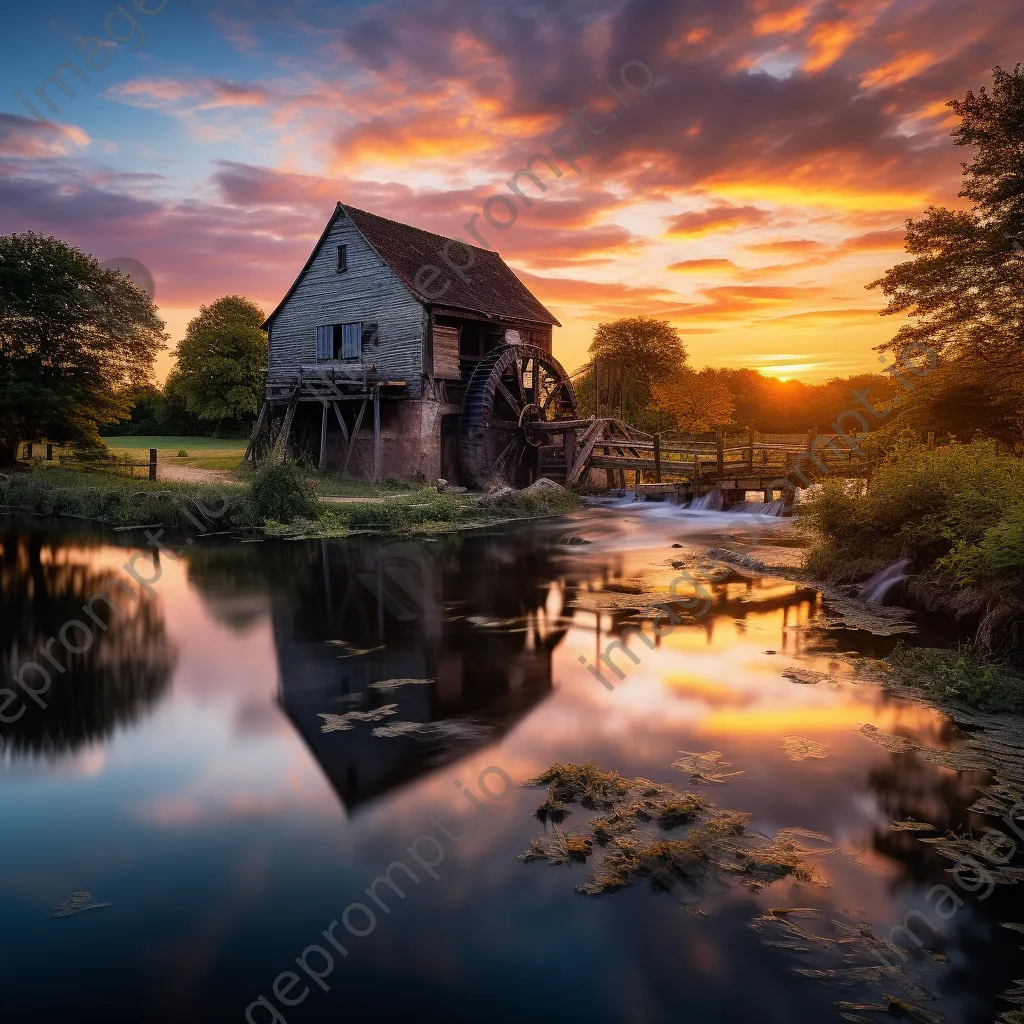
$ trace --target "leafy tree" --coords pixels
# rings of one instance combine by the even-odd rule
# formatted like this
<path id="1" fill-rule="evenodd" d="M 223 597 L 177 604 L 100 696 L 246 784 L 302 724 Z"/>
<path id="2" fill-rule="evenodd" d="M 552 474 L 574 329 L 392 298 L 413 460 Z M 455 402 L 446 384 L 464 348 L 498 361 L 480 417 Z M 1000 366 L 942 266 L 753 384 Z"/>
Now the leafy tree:
<path id="1" fill-rule="evenodd" d="M 240 296 L 225 296 L 208 306 L 201 306 L 199 313 L 188 325 L 185 337 L 176 348 L 177 366 L 167 381 L 166 394 L 183 396 L 187 410 L 206 420 L 241 419 L 255 416 L 263 393 L 267 363 L 267 336 L 261 327 L 266 315 L 258 305 Z"/>
<path id="2" fill-rule="evenodd" d="M 670 323 L 645 316 L 637 316 L 599 325 L 589 349 L 592 359 L 599 364 L 600 411 L 606 415 L 617 414 L 621 402 L 627 422 L 648 429 L 660 429 L 668 425 L 666 416 L 653 408 L 652 385 L 668 381 L 685 366 L 687 354 L 678 332 Z M 583 409 L 593 412 L 595 407 L 593 367 L 580 380 L 577 389 Z"/>
<path id="3" fill-rule="evenodd" d="M 103 449 L 97 425 L 127 418 L 135 387 L 149 382 L 156 352 L 164 347 L 167 336 L 152 300 L 129 279 L 115 270 L 106 270 L 92 257 L 54 237 L 29 232 L 0 237 L 0 462 L 15 462 L 19 441 L 49 441 L 72 444 L 80 451 Z"/>
<path id="4" fill-rule="evenodd" d="M 725 376 L 721 371 L 709 367 L 698 371 L 686 368 L 676 373 L 668 383 L 655 384 L 652 389 L 653 398 L 657 406 L 671 416 L 678 430 L 688 433 L 702 433 L 731 425 L 735 404 Z"/>
<path id="5" fill-rule="evenodd" d="M 886 346 L 904 362 L 930 349 L 946 371 L 927 388 L 914 389 L 899 416 L 925 418 L 943 405 L 953 405 L 966 382 L 979 393 L 999 395 L 992 418 L 985 428 L 996 436 L 1006 433 L 1005 409 L 1018 408 L 1010 434 L 1018 441 L 1023 424 L 1020 411 L 1024 392 L 1024 302 L 1024 159 L 1024 75 L 1019 64 L 1012 73 L 995 67 L 993 87 L 948 104 L 962 121 L 952 134 L 956 145 L 975 148 L 972 160 L 964 164 L 961 196 L 973 204 L 966 212 L 930 207 L 921 219 L 907 222 L 906 249 L 914 258 L 893 268 L 868 288 L 880 288 L 889 301 L 882 315 L 908 313 L 911 319 Z"/>

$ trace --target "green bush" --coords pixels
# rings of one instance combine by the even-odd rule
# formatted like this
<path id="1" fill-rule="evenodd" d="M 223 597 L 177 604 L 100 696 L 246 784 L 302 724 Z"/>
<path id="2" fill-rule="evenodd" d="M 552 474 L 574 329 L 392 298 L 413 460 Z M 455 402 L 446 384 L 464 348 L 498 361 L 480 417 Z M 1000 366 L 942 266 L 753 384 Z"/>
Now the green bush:
<path id="1" fill-rule="evenodd" d="M 959 702 L 983 711 L 1024 713 L 1024 679 L 1014 668 L 994 662 L 980 646 L 973 644 L 962 645 L 955 649 L 909 648 L 899 643 L 888 659 L 898 681 L 905 685 L 917 687 L 938 700 Z"/>
<path id="2" fill-rule="evenodd" d="M 268 462 L 259 468 L 252 477 L 251 502 L 254 513 L 262 520 L 271 520 L 281 523 L 289 523 L 298 517 L 313 519 L 317 517 L 318 503 L 307 480 L 294 465 L 288 463 Z"/>
<path id="3" fill-rule="evenodd" d="M 1024 459 L 1000 452 L 994 442 L 982 441 L 930 449 L 904 438 L 884 457 L 874 473 L 868 495 L 857 495 L 845 481 L 827 480 L 818 494 L 797 510 L 804 526 L 809 527 L 815 539 L 806 563 L 813 573 L 834 580 L 860 579 L 905 554 L 911 561 L 912 589 L 931 608 L 941 607 L 955 614 L 979 614 L 979 637 L 989 644 L 995 637 L 995 630 L 1024 611 Z"/>

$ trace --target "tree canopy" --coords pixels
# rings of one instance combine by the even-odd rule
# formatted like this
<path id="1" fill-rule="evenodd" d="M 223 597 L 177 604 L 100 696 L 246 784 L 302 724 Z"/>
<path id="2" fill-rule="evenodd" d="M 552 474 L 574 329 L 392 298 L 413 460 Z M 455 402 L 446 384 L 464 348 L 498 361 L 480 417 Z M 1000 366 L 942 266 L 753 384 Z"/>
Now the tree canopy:
<path id="1" fill-rule="evenodd" d="M 731 425 L 735 405 L 726 375 L 721 371 L 709 367 L 698 371 L 686 368 L 677 371 L 669 382 L 655 384 L 652 389 L 653 398 L 657 406 L 671 416 L 678 430 L 688 433 L 703 433 Z"/>
<path id="2" fill-rule="evenodd" d="M 991 397 L 992 420 L 971 416 L 972 423 L 995 435 L 1019 441 L 1023 423 L 1020 411 L 1024 394 L 1024 301 L 1024 159 L 1024 75 L 1019 64 L 1012 73 L 995 67 L 992 87 L 948 104 L 962 120 L 951 135 L 958 146 L 975 148 L 971 161 L 963 164 L 963 183 L 960 196 L 972 202 L 967 211 L 930 207 L 920 219 L 907 221 L 906 249 L 913 258 L 893 268 L 868 288 L 880 288 L 889 301 L 882 314 L 908 314 L 910 319 L 886 346 L 900 359 L 931 350 L 942 370 L 927 387 L 915 389 L 904 403 L 898 420 L 929 419 L 937 426 L 939 410 L 956 404 L 974 392 Z M 1018 410 L 1008 431 L 1005 411 Z"/>
<path id="3" fill-rule="evenodd" d="M 687 353 L 678 331 L 668 322 L 641 315 L 598 325 L 589 349 L 592 360 L 599 365 L 600 407 L 602 414 L 616 414 L 621 404 L 626 420 L 644 429 L 656 430 L 671 426 L 671 418 L 653 406 L 652 387 L 655 383 L 668 381 L 685 366 Z M 579 378 L 576 387 L 581 408 L 592 412 L 596 408 L 593 367 Z"/>
<path id="4" fill-rule="evenodd" d="M 150 382 L 155 354 L 165 346 L 167 336 L 152 300 L 127 277 L 114 270 L 103 270 L 94 258 L 56 238 L 29 232 L 0 237 L 0 461 L 13 462 L 20 441 L 49 441 L 72 444 L 80 450 L 101 448 L 97 425 L 127 419 L 136 387 Z"/>
<path id="5" fill-rule="evenodd" d="M 240 419 L 256 416 L 264 388 L 264 372 L 267 366 L 267 334 L 261 327 L 266 315 L 258 305 L 240 296 L 233 295 L 220 298 L 208 306 L 204 305 L 188 325 L 185 336 L 176 349 L 177 365 L 167 381 L 166 394 L 182 396 L 188 410 L 205 420 Z"/>

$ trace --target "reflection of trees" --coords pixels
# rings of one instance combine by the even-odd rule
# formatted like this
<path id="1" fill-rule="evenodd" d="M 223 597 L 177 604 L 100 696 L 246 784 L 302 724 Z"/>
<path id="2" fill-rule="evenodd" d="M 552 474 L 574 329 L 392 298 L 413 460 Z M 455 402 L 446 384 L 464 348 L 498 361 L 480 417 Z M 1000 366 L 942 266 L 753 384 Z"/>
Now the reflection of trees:
<path id="1" fill-rule="evenodd" d="M 92 606 L 105 631 L 82 610 L 96 594 L 107 594 L 112 573 L 94 568 L 82 553 L 103 543 L 96 535 L 72 536 L 13 526 L 5 530 L 0 551 L 0 659 L 3 665 L 4 686 L 13 688 L 24 700 L 5 709 L 10 716 L 23 706 L 28 710 L 15 722 L 0 724 L 7 752 L 51 757 L 71 752 L 109 736 L 116 727 L 133 722 L 162 696 L 168 684 L 174 659 L 158 603 L 143 593 L 134 599 L 117 586 L 108 592 L 122 612 L 118 613 L 101 600 Z M 12 682 L 12 676 L 29 660 L 46 666 L 53 682 L 41 697 L 47 707 L 41 707 Z M 82 654 L 71 654 L 59 642 L 60 629 L 72 619 L 89 625 L 94 641 Z M 87 642 L 85 633 L 76 627 L 67 634 L 70 643 L 81 648 Z M 53 638 L 49 651 L 65 670 L 62 674 L 38 652 Z M 35 687 L 43 681 L 33 673 L 26 680 Z"/>

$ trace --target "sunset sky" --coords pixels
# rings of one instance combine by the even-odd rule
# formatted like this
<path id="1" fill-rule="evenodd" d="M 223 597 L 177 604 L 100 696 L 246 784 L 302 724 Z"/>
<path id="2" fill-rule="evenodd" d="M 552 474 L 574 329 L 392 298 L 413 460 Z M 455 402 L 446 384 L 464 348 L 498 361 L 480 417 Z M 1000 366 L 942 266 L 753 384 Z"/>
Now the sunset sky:
<path id="1" fill-rule="evenodd" d="M 446 235 L 471 239 L 464 226 L 495 195 L 509 197 L 488 207 L 496 221 L 518 218 L 504 231 L 478 218 L 477 228 L 560 320 L 554 351 L 570 369 L 580 365 L 597 322 L 643 313 L 669 320 L 683 333 L 693 363 L 750 367 L 810 381 L 878 367 L 875 346 L 899 326 L 878 316 L 883 297 L 864 286 L 901 258 L 904 221 L 932 204 L 956 205 L 962 152 L 951 145 L 948 100 L 988 83 L 992 67 L 1024 61 L 1024 21 L 1019 0 L 821 0 L 579 0 L 521 4 L 483 0 L 401 0 L 379 3 L 270 3 L 263 0 L 137 0 L 131 24 L 109 0 L 45 0 L 6 11 L 0 143 L 0 232 L 31 229 L 56 234 L 102 259 L 131 256 L 150 268 L 173 345 L 200 304 L 237 292 L 272 310 L 301 267 L 337 200 Z M 519 182 L 533 204 L 514 198 L 505 182 L 564 125 L 573 125 L 588 144 L 575 172 L 562 160 L 535 168 L 549 190 Z M 71 99 L 53 85 L 44 90 L 56 112 L 33 92 L 63 59 L 73 61 L 89 81 L 64 68 Z M 583 109 L 598 133 L 593 135 L 569 111 Z M 576 142 L 564 131 L 558 144 L 571 155 Z M 25 98 L 50 121 L 38 120 L 21 102 Z"/>

